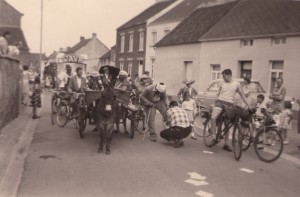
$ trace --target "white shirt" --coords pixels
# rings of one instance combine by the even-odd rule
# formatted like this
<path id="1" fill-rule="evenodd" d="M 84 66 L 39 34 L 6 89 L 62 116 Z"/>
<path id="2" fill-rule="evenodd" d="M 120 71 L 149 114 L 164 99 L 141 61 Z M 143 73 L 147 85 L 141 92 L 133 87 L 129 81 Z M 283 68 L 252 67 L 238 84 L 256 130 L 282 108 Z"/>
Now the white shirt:
<path id="1" fill-rule="evenodd" d="M 79 90 L 81 87 L 81 78 L 77 76 L 76 77 Z"/>
<path id="2" fill-rule="evenodd" d="M 185 101 L 182 103 L 182 107 L 183 109 L 192 111 L 195 110 L 196 106 L 196 102 L 192 99 L 188 100 L 190 101 Z"/>
<path id="3" fill-rule="evenodd" d="M 226 82 L 224 81 L 221 85 L 220 89 L 220 93 L 218 99 L 221 100 L 231 103 L 233 103 L 233 101 L 234 97 L 237 92 L 239 87 L 240 87 L 240 83 L 236 81 Z"/>

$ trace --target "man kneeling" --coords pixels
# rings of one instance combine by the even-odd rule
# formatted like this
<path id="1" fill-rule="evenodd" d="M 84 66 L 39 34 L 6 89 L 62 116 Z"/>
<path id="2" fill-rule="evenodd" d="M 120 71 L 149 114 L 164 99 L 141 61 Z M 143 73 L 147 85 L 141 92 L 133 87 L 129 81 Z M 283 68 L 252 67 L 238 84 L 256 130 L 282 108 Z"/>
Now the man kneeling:
<path id="1" fill-rule="evenodd" d="M 169 105 L 170 109 L 167 111 L 167 115 L 168 119 L 167 124 L 169 128 L 162 131 L 161 130 L 160 136 L 168 141 L 175 141 L 175 143 L 174 147 L 177 148 L 184 145 L 184 142 L 181 140 L 186 137 L 191 133 L 192 129 L 188 116 L 185 110 L 181 108 L 178 107 L 178 103 L 175 101 L 171 101 Z"/>

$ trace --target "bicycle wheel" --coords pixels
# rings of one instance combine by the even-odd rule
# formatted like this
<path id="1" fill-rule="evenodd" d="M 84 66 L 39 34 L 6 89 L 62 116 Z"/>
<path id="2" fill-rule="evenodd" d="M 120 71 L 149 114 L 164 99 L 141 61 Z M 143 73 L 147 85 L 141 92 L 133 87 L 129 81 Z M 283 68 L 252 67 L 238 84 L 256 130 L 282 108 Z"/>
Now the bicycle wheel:
<path id="1" fill-rule="evenodd" d="M 254 148 L 256 153 L 260 160 L 261 160 L 268 163 L 272 162 L 278 159 L 282 153 L 283 151 L 283 141 L 282 137 L 277 129 L 273 128 L 266 128 L 266 131 L 262 129 L 259 131 L 255 137 L 254 144 Z"/>
<path id="2" fill-rule="evenodd" d="M 243 144 L 242 137 L 242 131 L 240 123 L 236 123 L 233 130 L 232 137 L 232 145 L 235 159 L 238 161 L 241 158 L 242 154 L 242 142 Z"/>
<path id="3" fill-rule="evenodd" d="M 251 133 L 249 125 L 243 125 L 241 126 L 242 138 L 242 150 L 244 151 L 248 150 L 252 142 L 251 139 Z"/>
<path id="4" fill-rule="evenodd" d="M 63 127 L 67 124 L 69 115 L 69 109 L 68 104 L 64 101 L 62 101 L 57 107 L 56 119 L 57 121 L 58 126 Z"/>
<path id="5" fill-rule="evenodd" d="M 85 110 L 83 109 L 78 110 L 80 111 L 80 113 L 77 121 L 78 123 L 78 127 L 80 138 L 82 139 L 84 138 L 84 134 L 86 126 L 87 118 L 85 112 Z"/>
<path id="6" fill-rule="evenodd" d="M 139 111 L 137 115 L 136 113 L 136 120 L 134 122 L 134 127 L 137 132 L 138 130 L 138 133 L 143 134 L 146 132 L 146 116 L 144 112 L 145 111 L 140 111 L 140 113 Z"/>
<path id="7" fill-rule="evenodd" d="M 204 121 L 203 123 L 204 119 L 201 116 L 200 112 L 198 112 L 195 116 L 193 130 L 196 134 L 197 136 L 202 137 L 203 137 L 204 127 Z"/>
<path id="8" fill-rule="evenodd" d="M 51 122 L 53 126 L 55 123 L 55 118 L 57 111 L 57 102 L 58 102 L 57 98 L 52 97 L 51 102 Z"/>
<path id="9" fill-rule="evenodd" d="M 214 145 L 213 141 L 213 137 L 211 127 L 211 119 L 212 118 L 208 117 L 205 122 L 204 125 L 203 136 L 204 142 L 207 147 L 212 147 Z"/>

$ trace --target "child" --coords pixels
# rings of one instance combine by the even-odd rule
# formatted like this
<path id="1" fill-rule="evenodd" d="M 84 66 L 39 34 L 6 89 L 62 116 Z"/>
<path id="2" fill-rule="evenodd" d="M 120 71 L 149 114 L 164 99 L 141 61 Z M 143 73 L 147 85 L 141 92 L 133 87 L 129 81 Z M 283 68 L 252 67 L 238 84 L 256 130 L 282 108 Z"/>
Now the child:
<path id="1" fill-rule="evenodd" d="M 196 108 L 196 103 L 192 98 L 191 100 L 191 96 L 188 91 L 186 91 L 183 96 L 184 99 L 183 100 L 182 107 L 186 112 L 189 118 L 191 125 L 192 126 L 194 126 L 194 116 Z M 193 130 L 192 130 L 191 134 L 191 138 L 195 140 L 196 140 L 195 134 Z"/>
<path id="2" fill-rule="evenodd" d="M 33 88 L 33 92 L 30 98 L 31 98 L 31 106 L 33 107 L 32 114 L 33 112 L 32 119 L 39 119 L 40 117 L 41 116 L 37 115 L 37 108 L 41 108 L 41 94 L 40 81 L 39 76 L 40 75 L 36 76 L 34 81 Z"/>
<path id="3" fill-rule="evenodd" d="M 283 140 L 284 138 L 284 143 L 286 146 L 289 142 L 287 138 L 287 130 L 290 129 L 291 129 L 291 121 L 293 118 L 293 114 L 291 110 L 292 109 L 292 105 L 290 101 L 285 101 L 284 104 L 284 109 L 280 114 L 280 123 L 279 128 L 282 134 Z"/>

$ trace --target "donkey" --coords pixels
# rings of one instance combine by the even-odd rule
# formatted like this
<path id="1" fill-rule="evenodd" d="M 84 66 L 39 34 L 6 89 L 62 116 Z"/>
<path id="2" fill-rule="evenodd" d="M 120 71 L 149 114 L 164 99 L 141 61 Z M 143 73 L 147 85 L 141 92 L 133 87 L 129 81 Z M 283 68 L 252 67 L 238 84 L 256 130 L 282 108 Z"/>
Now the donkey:
<path id="1" fill-rule="evenodd" d="M 102 97 L 99 102 L 97 106 L 97 127 L 100 134 L 100 145 L 98 150 L 99 154 L 103 152 L 103 146 L 105 142 L 106 148 L 106 155 L 110 155 L 110 144 L 112 139 L 112 135 L 117 112 L 116 106 L 115 103 L 116 101 L 112 88 L 108 87 L 106 88 L 105 88 L 102 94 Z"/>

